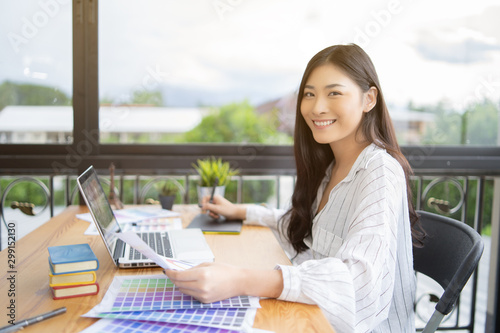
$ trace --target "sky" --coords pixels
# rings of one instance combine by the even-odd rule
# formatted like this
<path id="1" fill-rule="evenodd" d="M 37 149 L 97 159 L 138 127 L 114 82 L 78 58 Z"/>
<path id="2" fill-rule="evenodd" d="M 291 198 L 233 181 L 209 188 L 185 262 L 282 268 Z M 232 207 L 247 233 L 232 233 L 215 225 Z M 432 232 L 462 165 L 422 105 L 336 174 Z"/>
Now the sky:
<path id="1" fill-rule="evenodd" d="M 467 104 L 487 97 L 500 101 L 500 5 L 497 0 L 477 0 L 473 2 L 460 2 L 449 0 L 376 0 L 354 1 L 322 0 L 197 0 L 185 1 L 163 0 L 99 0 L 99 95 L 117 102 L 126 101 L 133 90 L 162 91 L 166 105 L 178 106 L 218 105 L 248 99 L 253 105 L 281 97 L 296 91 L 308 60 L 321 49 L 334 44 L 356 43 L 365 49 L 375 64 L 387 102 L 392 105 L 405 106 L 411 101 L 420 106 L 446 100 L 456 109 L 463 109 Z M 0 14 L 0 83 L 6 80 L 49 85 L 72 95 L 71 0 L 2 0 Z"/>

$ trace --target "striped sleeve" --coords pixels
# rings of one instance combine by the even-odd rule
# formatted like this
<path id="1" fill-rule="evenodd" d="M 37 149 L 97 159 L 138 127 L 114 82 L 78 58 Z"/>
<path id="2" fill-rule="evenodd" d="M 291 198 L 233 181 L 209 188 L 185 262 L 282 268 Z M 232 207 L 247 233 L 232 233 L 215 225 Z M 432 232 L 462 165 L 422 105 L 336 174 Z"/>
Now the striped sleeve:
<path id="1" fill-rule="evenodd" d="M 283 300 L 317 304 L 323 311 L 330 322 L 338 332 L 370 332 L 389 317 L 395 283 L 398 240 L 398 225 L 406 191 L 403 175 L 397 165 L 380 159 L 379 163 L 373 163 L 357 175 L 355 179 L 337 189 L 339 197 L 345 198 L 348 192 L 353 193 L 347 200 L 334 200 L 335 195 L 330 196 L 331 203 L 322 219 L 338 220 L 339 212 L 343 211 L 346 218 L 345 225 L 339 226 L 343 231 L 343 239 L 337 242 L 338 236 L 324 238 L 336 240 L 330 243 L 334 248 L 333 253 L 325 252 L 326 258 L 306 261 L 297 266 L 279 266 L 283 273 L 284 289 L 279 298 Z M 313 240 L 313 249 L 317 248 L 329 252 L 325 244 L 314 244 L 321 241 L 320 236 Z"/>

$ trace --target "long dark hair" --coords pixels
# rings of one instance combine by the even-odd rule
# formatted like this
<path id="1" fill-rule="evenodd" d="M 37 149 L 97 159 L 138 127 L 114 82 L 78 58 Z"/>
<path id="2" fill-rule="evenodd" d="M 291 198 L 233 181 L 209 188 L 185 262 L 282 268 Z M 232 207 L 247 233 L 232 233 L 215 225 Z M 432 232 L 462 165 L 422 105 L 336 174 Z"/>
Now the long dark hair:
<path id="1" fill-rule="evenodd" d="M 286 229 L 286 236 L 298 254 L 308 248 L 303 239 L 310 237 L 312 230 L 312 223 L 314 216 L 313 205 L 318 189 L 328 167 L 334 158 L 330 145 L 317 143 L 314 138 L 310 129 L 301 114 L 300 107 L 304 92 L 304 87 L 312 71 L 320 65 L 331 64 L 340 69 L 355 82 L 356 82 L 363 92 L 367 92 L 372 86 L 378 90 L 376 106 L 369 112 L 364 113 L 359 129 L 366 140 L 383 148 L 400 163 L 404 171 L 407 185 L 408 202 L 413 242 L 414 246 L 421 246 L 425 233 L 421 226 L 412 201 L 412 189 L 410 177 L 413 173 L 411 167 L 401 151 L 397 141 L 394 128 L 383 96 L 378 77 L 373 64 L 368 55 L 357 45 L 351 44 L 349 45 L 337 45 L 326 48 L 315 55 L 309 62 L 304 72 L 298 93 L 294 139 L 294 150 L 296 165 L 297 179 L 292 199 L 292 205 L 289 211 L 282 217 L 280 225 Z"/>

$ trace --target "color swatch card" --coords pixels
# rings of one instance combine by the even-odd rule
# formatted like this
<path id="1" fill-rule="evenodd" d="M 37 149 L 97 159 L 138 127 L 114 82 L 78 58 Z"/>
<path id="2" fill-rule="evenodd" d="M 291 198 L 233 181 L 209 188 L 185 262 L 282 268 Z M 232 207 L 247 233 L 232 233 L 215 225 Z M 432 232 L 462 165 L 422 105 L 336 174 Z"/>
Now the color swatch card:
<path id="1" fill-rule="evenodd" d="M 80 332 L 83 333 L 103 333 L 116 332 L 139 333 L 149 332 L 162 333 L 179 333 L 192 332 L 215 333 L 237 333 L 242 332 L 237 330 L 231 330 L 192 325 L 144 321 L 139 321 L 115 319 L 101 319 L 93 325 Z"/>
<path id="2" fill-rule="evenodd" d="M 135 320 L 164 322 L 204 326 L 220 328 L 241 330 L 245 328 L 250 328 L 253 324 L 257 309 L 253 308 L 217 308 L 213 309 L 186 309 L 168 310 L 146 311 L 122 312 L 117 312 L 97 313 L 92 310 L 83 316 L 88 317 Z"/>
<path id="3" fill-rule="evenodd" d="M 114 279 L 100 304 L 93 308 L 96 312 L 146 311 L 156 310 L 179 309 L 216 308 L 260 308 L 259 297 L 243 296 L 234 297 L 213 303 L 202 303 L 188 295 L 181 293 L 171 281 L 164 275 L 142 275 L 140 276 L 116 276 Z"/>

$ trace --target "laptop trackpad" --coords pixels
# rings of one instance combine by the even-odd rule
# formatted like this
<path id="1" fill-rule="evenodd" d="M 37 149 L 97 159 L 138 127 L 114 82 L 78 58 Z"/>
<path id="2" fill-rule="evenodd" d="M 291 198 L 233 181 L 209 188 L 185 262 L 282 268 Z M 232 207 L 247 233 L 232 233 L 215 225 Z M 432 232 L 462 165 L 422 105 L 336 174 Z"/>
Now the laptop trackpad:
<path id="1" fill-rule="evenodd" d="M 180 229 L 178 230 L 170 230 L 169 233 L 171 242 L 173 242 L 173 247 L 175 251 L 174 257 L 180 260 L 184 260 L 196 262 L 214 261 L 214 256 L 206 241 L 201 229 Z"/>

